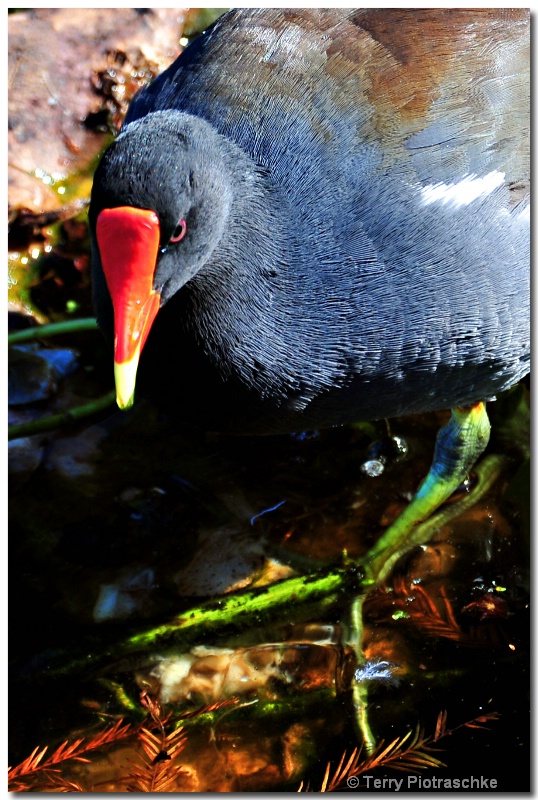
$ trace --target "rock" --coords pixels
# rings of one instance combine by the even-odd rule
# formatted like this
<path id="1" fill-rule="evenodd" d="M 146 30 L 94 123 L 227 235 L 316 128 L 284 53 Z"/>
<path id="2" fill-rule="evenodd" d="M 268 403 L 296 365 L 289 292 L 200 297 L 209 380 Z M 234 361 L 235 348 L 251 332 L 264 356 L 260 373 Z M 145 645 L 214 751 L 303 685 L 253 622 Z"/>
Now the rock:
<path id="1" fill-rule="evenodd" d="M 123 110 L 136 90 L 172 62 L 182 49 L 179 43 L 187 13 L 187 9 L 128 9 L 51 8 L 30 10 L 9 16 L 9 98 L 8 102 L 9 198 L 10 209 L 26 208 L 36 213 L 58 209 L 63 203 L 62 194 L 57 191 L 59 183 L 74 173 L 88 171 L 92 162 L 106 144 L 110 110 L 116 110 L 115 124 L 120 125 Z"/>

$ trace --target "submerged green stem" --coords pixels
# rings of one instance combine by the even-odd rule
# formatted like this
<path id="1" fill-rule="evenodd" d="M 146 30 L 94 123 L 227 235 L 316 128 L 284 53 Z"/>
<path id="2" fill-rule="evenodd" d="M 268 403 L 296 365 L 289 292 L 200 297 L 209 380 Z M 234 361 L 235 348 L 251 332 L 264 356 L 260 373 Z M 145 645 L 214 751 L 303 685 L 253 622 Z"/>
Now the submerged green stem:
<path id="1" fill-rule="evenodd" d="M 139 656 L 150 650 L 163 652 L 180 647 L 183 652 L 198 644 L 206 642 L 210 636 L 233 638 L 246 630 L 265 628 L 285 618 L 292 608 L 295 620 L 300 609 L 302 613 L 312 612 L 312 616 L 322 616 L 362 591 L 363 571 L 353 563 L 347 562 L 335 567 L 326 567 L 311 574 L 289 578 L 267 586 L 230 593 L 222 597 L 207 601 L 164 624 L 130 636 L 124 641 L 51 670 L 56 674 L 69 673 L 86 668 L 99 667 L 108 662 Z"/>
<path id="2" fill-rule="evenodd" d="M 277 717 L 303 718 L 307 714 L 323 714 L 322 708 L 331 704 L 336 696 L 335 686 L 300 692 L 274 700 L 258 699 L 224 703 L 211 710 L 191 711 L 178 710 L 173 713 L 171 724 L 175 727 L 182 727 L 189 730 L 206 726 L 211 727 L 226 720 L 233 724 L 257 720 L 271 720 Z M 137 721 L 147 719 L 147 712 L 138 701 L 131 698 L 121 684 L 105 678 L 100 678 L 98 682 L 112 694 L 119 708 L 119 712 Z"/>
<path id="3" fill-rule="evenodd" d="M 90 402 L 61 413 L 22 423 L 14 424 L 8 428 L 8 439 L 11 440 L 48 432 L 67 425 L 72 424 L 102 411 L 111 406 L 115 398 L 115 393 L 111 392 Z M 97 321 L 93 318 L 82 318 L 43 325 L 14 332 L 8 335 L 8 345 L 16 345 L 65 334 L 72 334 L 85 331 L 98 331 Z"/>
<path id="4" fill-rule="evenodd" d="M 369 722 L 368 709 L 368 683 L 360 682 L 353 679 L 352 684 L 352 693 L 355 721 L 360 738 L 364 744 L 365 751 L 370 755 L 375 749 L 376 741 Z M 350 628 L 346 642 L 352 647 L 355 653 L 357 667 L 362 666 L 365 662 L 363 647 L 363 635 L 364 631 L 363 620 L 363 606 L 366 595 L 362 594 L 353 599 L 350 612 Z"/>
<path id="5" fill-rule="evenodd" d="M 83 419 L 105 410 L 113 405 L 115 401 L 115 392 L 112 391 L 88 403 L 70 409 L 61 413 L 22 423 L 15 424 L 8 427 L 8 439 L 12 440 L 44 433 L 79 422 Z"/>
<path id="6" fill-rule="evenodd" d="M 82 318 L 43 325 L 14 332 L 8 335 L 8 346 L 64 334 L 71 334 L 86 331 L 98 330 L 98 325 L 96 319 L 92 318 Z"/>
<path id="7" fill-rule="evenodd" d="M 321 613 L 346 598 L 361 591 L 363 574 L 360 568 L 352 563 L 334 568 L 325 568 L 309 575 L 289 578 L 268 586 L 226 595 L 189 611 L 170 623 L 130 637 L 124 644 L 125 651 L 139 652 L 149 646 L 161 645 L 170 640 L 178 638 L 182 641 L 199 641 L 201 630 L 205 637 L 213 632 L 234 634 L 249 627 L 264 627 L 275 622 L 275 617 L 283 617 L 293 608 L 305 604 L 315 604 Z"/>

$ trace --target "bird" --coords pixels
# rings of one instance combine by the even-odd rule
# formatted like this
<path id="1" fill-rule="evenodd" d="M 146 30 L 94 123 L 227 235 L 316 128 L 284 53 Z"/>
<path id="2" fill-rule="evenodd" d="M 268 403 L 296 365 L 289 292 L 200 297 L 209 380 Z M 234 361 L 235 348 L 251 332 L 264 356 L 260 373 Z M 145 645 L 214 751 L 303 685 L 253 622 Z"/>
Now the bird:
<path id="1" fill-rule="evenodd" d="M 454 425 L 438 442 L 430 477 L 450 472 L 448 494 L 486 445 L 490 430 L 484 403 L 527 376 L 530 356 L 529 71 L 529 12 L 525 9 L 309 9 L 238 9 L 227 12 L 183 51 L 177 60 L 132 100 L 120 133 L 102 157 L 94 177 L 89 213 L 95 310 L 99 324 L 114 349 L 117 401 L 121 409 L 133 405 L 135 388 L 183 423 L 232 434 L 264 435 L 299 432 L 450 408 Z M 480 432 L 469 456 L 459 458 L 469 427 Z M 455 446 L 460 469 L 454 472 L 450 453 Z"/>

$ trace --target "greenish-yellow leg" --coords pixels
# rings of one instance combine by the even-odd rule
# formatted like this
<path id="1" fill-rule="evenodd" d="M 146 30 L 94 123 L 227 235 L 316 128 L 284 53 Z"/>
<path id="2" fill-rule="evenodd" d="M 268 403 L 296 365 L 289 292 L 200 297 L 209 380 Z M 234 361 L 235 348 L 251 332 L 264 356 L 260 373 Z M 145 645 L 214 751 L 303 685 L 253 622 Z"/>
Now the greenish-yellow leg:
<path id="1" fill-rule="evenodd" d="M 397 560 L 412 548 L 427 541 L 432 535 L 431 524 L 423 524 L 453 493 L 466 477 L 489 441 L 490 427 L 484 403 L 479 403 L 472 407 L 452 409 L 450 421 L 438 432 L 432 467 L 409 505 L 361 560 L 373 589 L 388 576 Z M 353 700 L 356 723 L 367 753 L 371 754 L 375 747 L 375 739 L 368 720 L 368 683 L 353 683 Z M 365 595 L 361 594 L 353 601 L 351 612 L 351 627 L 349 642 L 355 651 L 358 665 L 364 664 L 363 641 L 362 607 Z"/>
<path id="2" fill-rule="evenodd" d="M 385 532 L 367 554 L 372 581 L 377 584 L 387 576 L 397 559 L 413 546 L 420 543 L 414 541 L 413 534 L 418 524 L 425 520 L 444 502 L 448 499 L 467 476 L 489 441 L 490 425 L 484 402 L 481 402 L 471 407 L 452 409 L 450 421 L 438 432 L 432 466 L 429 472 L 410 504 Z"/>

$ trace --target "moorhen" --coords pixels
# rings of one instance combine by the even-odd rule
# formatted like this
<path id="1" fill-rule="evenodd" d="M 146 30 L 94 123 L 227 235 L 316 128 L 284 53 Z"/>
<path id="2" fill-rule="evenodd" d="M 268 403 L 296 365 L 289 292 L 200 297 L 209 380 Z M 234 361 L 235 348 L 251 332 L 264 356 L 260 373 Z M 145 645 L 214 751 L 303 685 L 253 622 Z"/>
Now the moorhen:
<path id="1" fill-rule="evenodd" d="M 120 408 L 132 404 L 139 358 L 139 388 L 182 419 L 215 430 L 255 434 L 291 432 L 452 407 L 452 420 L 439 436 L 432 470 L 409 510 L 412 525 L 449 496 L 487 443 L 490 428 L 482 402 L 517 383 L 529 371 L 529 12 L 524 9 L 437 9 L 242 9 L 228 12 L 132 101 L 122 131 L 104 155 L 94 177 L 90 214 L 95 302 L 98 319 L 108 339 L 114 339 L 117 395 Z"/>

